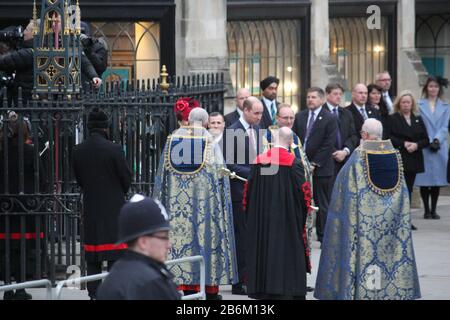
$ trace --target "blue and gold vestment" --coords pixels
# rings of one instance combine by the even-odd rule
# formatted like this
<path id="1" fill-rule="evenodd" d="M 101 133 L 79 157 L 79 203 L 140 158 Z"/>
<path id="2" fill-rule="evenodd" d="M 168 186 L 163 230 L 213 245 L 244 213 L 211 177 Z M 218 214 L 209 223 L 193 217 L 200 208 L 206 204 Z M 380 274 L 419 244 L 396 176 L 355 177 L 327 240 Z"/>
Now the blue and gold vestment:
<path id="1" fill-rule="evenodd" d="M 213 138 L 204 128 L 192 127 L 182 127 L 169 136 L 160 162 L 154 188 L 153 197 L 162 202 L 170 216 L 172 248 L 169 253 L 169 259 L 177 259 L 201 254 L 205 258 L 206 270 L 206 285 L 211 286 L 230 284 L 237 282 L 237 273 L 231 197 L 230 193 L 229 178 L 221 174 L 221 168 L 225 167 L 223 157 L 218 145 L 213 142 Z M 198 263 L 192 264 L 186 263 L 171 267 L 170 270 L 175 276 L 178 285 L 198 285 L 200 281 L 200 269 Z"/>
<path id="2" fill-rule="evenodd" d="M 333 300 L 404 300 L 421 298 L 420 290 L 412 240 L 409 197 L 407 187 L 403 177 L 403 170 L 399 153 L 393 147 L 388 139 L 387 141 L 365 141 L 352 155 L 339 173 L 334 186 L 327 219 L 314 295 L 316 299 Z"/>

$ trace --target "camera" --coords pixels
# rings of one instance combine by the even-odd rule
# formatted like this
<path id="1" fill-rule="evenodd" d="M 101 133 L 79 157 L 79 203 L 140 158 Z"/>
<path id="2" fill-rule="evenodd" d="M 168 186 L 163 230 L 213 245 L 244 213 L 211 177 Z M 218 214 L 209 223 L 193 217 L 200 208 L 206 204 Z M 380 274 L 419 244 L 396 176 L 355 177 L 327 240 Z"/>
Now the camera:
<path id="1" fill-rule="evenodd" d="M 1 71 L 0 72 L 0 91 L 4 86 L 9 87 L 13 84 L 14 80 L 14 78 L 13 76 L 8 74 Z"/>
<path id="2" fill-rule="evenodd" d="M 14 42 L 23 39 L 23 30 L 21 26 L 14 27 L 13 25 L 13 27 L 9 27 L 2 30 L 0 30 L 0 41 L 10 41 Z"/>
<path id="3" fill-rule="evenodd" d="M 93 44 L 93 39 L 91 37 L 84 34 L 81 34 L 80 36 L 80 40 L 82 45 L 84 49 L 86 49 L 90 48 Z"/>
<path id="4" fill-rule="evenodd" d="M 2 30 L 0 30 L 0 44 L 2 43 L 13 49 L 13 50 L 18 48 L 22 42 L 24 36 L 22 27 L 20 26 L 14 27 L 16 26 L 12 26 L 6 28 Z"/>

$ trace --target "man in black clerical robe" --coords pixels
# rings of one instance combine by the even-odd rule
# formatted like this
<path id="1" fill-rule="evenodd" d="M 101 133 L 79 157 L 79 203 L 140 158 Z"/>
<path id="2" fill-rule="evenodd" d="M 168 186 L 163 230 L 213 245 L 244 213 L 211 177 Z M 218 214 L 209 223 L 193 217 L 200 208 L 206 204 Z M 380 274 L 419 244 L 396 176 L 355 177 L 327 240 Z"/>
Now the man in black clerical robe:
<path id="1" fill-rule="evenodd" d="M 306 237 L 304 230 L 307 214 L 311 201 L 311 187 L 305 178 L 305 172 L 301 161 L 288 151 L 292 141 L 292 130 L 285 127 L 278 130 L 277 144 L 271 149 L 257 157 L 251 171 L 246 187 L 244 201 L 247 217 L 246 261 L 248 270 L 248 278 L 247 291 L 249 297 L 257 299 L 305 299 L 306 293 L 306 273 L 309 267 L 309 258 L 306 252 Z"/>

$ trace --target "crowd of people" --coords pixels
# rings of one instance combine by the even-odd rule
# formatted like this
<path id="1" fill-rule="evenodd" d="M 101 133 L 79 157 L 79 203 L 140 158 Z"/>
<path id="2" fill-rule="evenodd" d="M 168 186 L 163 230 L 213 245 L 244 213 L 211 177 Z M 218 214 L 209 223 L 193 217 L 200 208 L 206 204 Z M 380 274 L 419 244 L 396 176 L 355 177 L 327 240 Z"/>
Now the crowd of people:
<path id="1" fill-rule="evenodd" d="M 76 179 L 83 192 L 85 250 L 88 275 L 101 273 L 103 262 L 107 261 L 110 274 L 103 284 L 92 282 L 87 286 L 90 299 L 179 299 L 181 291 L 186 295 L 200 292 L 200 268 L 194 264 L 164 266 L 165 260 L 203 255 L 206 269 L 206 299 L 221 299 L 220 285 L 232 285 L 232 293 L 258 299 L 305 299 L 309 290 L 319 299 L 416 299 L 421 297 L 411 233 L 415 228 L 411 221 L 410 208 L 413 186 L 420 187 L 425 219 L 438 219 L 437 206 L 440 188 L 449 184 L 448 157 L 449 105 L 443 97 L 446 79 L 429 77 L 418 100 L 411 92 L 403 91 L 394 98 L 389 94 L 391 79 L 387 71 L 377 75 L 374 85 L 356 84 L 352 89 L 352 102 L 343 107 L 344 88 L 338 84 L 328 84 L 325 89 L 311 86 L 306 93 L 306 107 L 296 114 L 290 105 L 277 101 L 278 78 L 270 76 L 260 82 L 261 98 L 254 97 L 245 87 L 236 92 L 236 109 L 226 115 L 216 112 L 209 114 L 193 97 L 180 98 L 173 107 L 179 126 L 167 139 L 160 161 L 151 198 L 135 194 L 129 202 L 125 201 L 133 177 L 122 148 L 109 140 L 110 118 L 100 109 L 91 110 L 88 119 L 89 136 L 73 149 L 73 162 Z M 319 266 L 312 266 L 310 259 L 315 219 L 316 238 L 320 244 L 321 254 Z M 317 267 L 318 273 L 315 288 L 307 287 L 307 274 Z"/>
<path id="2" fill-rule="evenodd" d="M 440 187 L 448 185 L 447 176 L 442 175 L 448 164 L 447 136 L 449 125 L 449 105 L 443 98 L 444 79 L 430 77 L 424 87 L 422 99 L 416 100 L 411 92 L 403 91 L 394 99 L 389 94 L 391 79 L 388 71 L 377 75 L 375 85 L 356 84 L 352 89 L 352 103 L 342 107 L 343 88 L 338 84 L 330 84 L 324 89 L 312 87 L 306 93 L 306 108 L 296 114 L 288 104 L 277 101 L 278 78 L 270 76 L 260 82 L 262 98 L 253 97 L 246 88 L 238 89 L 236 96 L 236 110 L 224 116 L 216 112 L 209 115 L 194 98 L 179 99 L 174 108 L 180 127 L 169 136 L 164 149 L 154 187 L 153 198 L 167 210 L 171 243 L 166 249 L 167 258 L 175 259 L 193 255 L 203 255 L 206 267 L 206 299 L 221 299 L 218 286 L 232 284 L 232 294 L 245 295 L 257 299 L 305 299 L 307 292 L 312 290 L 317 299 L 416 299 L 421 297 L 411 231 L 415 229 L 411 222 L 410 205 L 413 186 L 420 186 L 425 219 L 440 219 L 435 209 Z M 179 291 L 189 294 L 199 292 L 199 269 L 193 265 L 170 267 Z M 316 235 L 322 249 L 319 266 L 311 266 L 310 255 L 314 215 Z M 319 268 L 315 288 L 307 287 L 307 275 L 313 267 Z M 146 298 L 167 298 L 155 294 Z"/>

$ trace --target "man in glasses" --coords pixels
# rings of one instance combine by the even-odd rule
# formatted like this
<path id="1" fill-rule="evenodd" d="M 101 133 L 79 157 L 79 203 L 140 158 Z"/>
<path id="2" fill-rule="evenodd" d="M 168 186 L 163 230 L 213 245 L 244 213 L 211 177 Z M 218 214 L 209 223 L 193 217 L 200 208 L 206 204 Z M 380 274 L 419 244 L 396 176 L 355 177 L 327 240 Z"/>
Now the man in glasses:
<path id="1" fill-rule="evenodd" d="M 384 71 L 376 75 L 375 83 L 382 88 L 382 98 L 386 104 L 388 108 L 389 114 L 393 114 L 393 103 L 394 99 L 390 94 L 390 90 L 392 82 L 392 79 L 388 71 Z"/>
<path id="2" fill-rule="evenodd" d="M 169 238 L 170 227 L 166 211 L 162 204 L 142 195 L 134 195 L 129 202 L 125 204 L 121 210 L 119 218 L 119 238 L 121 243 L 126 243 L 128 248 L 123 257 L 114 264 L 109 275 L 99 289 L 97 295 L 99 300 L 179 300 L 180 296 L 173 281 L 173 276 L 167 269 L 165 263 L 171 244 Z"/>

